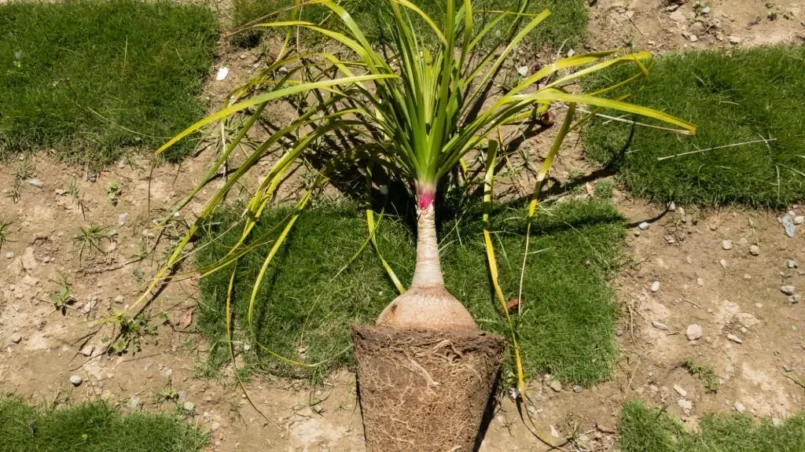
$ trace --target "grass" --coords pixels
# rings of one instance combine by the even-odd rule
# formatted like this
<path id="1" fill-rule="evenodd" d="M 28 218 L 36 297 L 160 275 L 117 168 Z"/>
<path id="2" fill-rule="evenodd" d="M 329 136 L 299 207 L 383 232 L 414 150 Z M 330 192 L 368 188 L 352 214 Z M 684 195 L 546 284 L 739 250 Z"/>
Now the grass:
<path id="1" fill-rule="evenodd" d="M 93 452 L 182 452 L 201 451 L 208 441 L 207 436 L 194 427 L 177 418 L 161 414 L 134 413 L 124 416 L 102 402 L 84 404 L 53 410 L 40 409 L 14 397 L 0 398 L 0 452 L 61 452 L 70 451 Z"/>
<path id="2" fill-rule="evenodd" d="M 15 2 L 0 6 L 0 138 L 0 156 L 35 149 L 53 149 L 59 158 L 72 162 L 99 164 L 114 162 L 129 148 L 153 149 L 204 115 L 205 107 L 198 95 L 212 61 L 217 31 L 217 19 L 209 8 L 162 1 L 148 3 L 134 0 L 84 1 L 68 0 L 60 3 Z M 194 149 L 190 141 L 165 157 L 176 161 Z"/>
<path id="3" fill-rule="evenodd" d="M 531 34 L 526 45 L 533 50 L 537 50 L 544 45 L 554 48 L 562 47 L 566 50 L 580 46 L 586 41 L 587 9 L 585 0 L 528 0 L 527 12 L 537 13 L 548 7 L 553 15 Z M 385 0 L 344 0 L 340 3 L 353 16 L 360 27 L 374 40 L 383 41 L 383 15 L 390 14 L 391 10 Z M 293 0 L 234 0 L 233 26 L 239 26 L 293 4 Z M 473 3 L 476 10 L 499 11 L 517 11 L 520 0 L 475 0 Z M 442 23 L 445 3 L 441 0 L 414 0 L 413 3 L 419 6 L 439 23 Z M 317 7 L 308 7 L 303 13 L 303 18 L 319 22 L 326 17 L 325 9 Z M 246 33 L 235 37 L 236 43 L 245 44 L 255 44 L 259 35 Z M 431 30 L 421 21 L 415 24 L 420 34 L 427 35 Z M 503 20 L 503 25 L 496 28 L 503 34 L 509 21 Z M 480 21 L 479 30 L 485 23 Z M 489 14 L 490 20 L 496 16 Z"/>
<path id="4" fill-rule="evenodd" d="M 234 297 L 238 340 L 251 343 L 247 361 L 253 369 L 286 376 L 319 378 L 334 368 L 353 365 L 349 324 L 373 321 L 396 293 L 371 247 L 360 253 L 338 278 L 332 279 L 367 240 L 367 229 L 361 211 L 351 204 L 322 205 L 304 213 L 272 266 L 259 294 L 252 331 L 245 331 L 247 303 L 256 273 L 269 246 L 263 245 L 238 267 Z M 624 229 L 621 215 L 606 201 L 561 204 L 541 213 L 536 221 L 524 290 L 524 308 L 518 323 L 523 359 L 528 373 L 548 371 L 565 382 L 588 385 L 609 377 L 616 354 L 613 325 L 618 311 L 613 292 L 606 282 L 621 252 Z M 481 232 L 480 212 L 473 208 L 441 224 L 443 268 L 448 289 L 464 303 L 482 328 L 506 336 L 507 328 L 491 292 Z M 503 207 L 493 216 L 502 287 L 508 296 L 516 296 L 523 245 L 524 209 Z M 216 343 L 211 358 L 213 365 L 229 361 L 225 335 L 224 310 L 229 271 L 222 271 L 201 280 L 202 299 L 198 317 L 201 330 Z M 415 258 L 415 248 L 410 226 L 397 219 L 385 216 L 377 234 L 380 250 L 403 282 L 410 282 Z M 202 268 L 221 257 L 239 234 L 236 228 L 212 244 L 208 239 L 229 228 L 236 217 L 226 214 L 210 225 L 198 262 Z M 268 211 L 251 237 L 273 237 L 287 210 Z M 313 370 L 286 365 L 262 352 L 255 344 L 255 339 L 277 353 L 310 363 L 327 362 Z M 504 379 L 513 377 L 511 365 L 504 370 Z"/>
<path id="5" fill-rule="evenodd" d="M 775 427 L 769 419 L 764 419 L 757 425 L 750 416 L 743 414 L 706 414 L 699 421 L 701 433 L 688 433 L 679 421 L 673 419 L 663 410 L 649 409 L 639 400 L 631 400 L 625 405 L 619 427 L 620 444 L 622 452 L 707 452 L 711 451 L 728 452 L 795 452 L 805 450 L 805 411 L 784 421 L 782 425 Z"/>
<path id="6" fill-rule="evenodd" d="M 801 93 L 805 92 L 805 47 L 781 46 L 718 52 L 691 52 L 664 56 L 652 67 L 650 82 L 631 98 L 633 102 L 654 107 L 694 122 L 699 127 L 696 137 L 690 138 L 642 127 L 637 127 L 630 143 L 630 125 L 600 120 L 593 122 L 586 135 L 584 148 L 593 159 L 619 167 L 623 181 L 632 192 L 657 200 L 710 205 L 740 203 L 755 206 L 780 207 L 805 198 L 805 107 L 801 100 Z M 758 140 L 763 138 L 775 138 L 768 145 L 763 142 L 709 151 L 658 161 L 658 157 L 666 157 L 703 149 Z M 624 77 L 624 71 L 611 71 L 587 84 L 586 89 L 594 89 L 610 80 Z"/>
<path id="7" fill-rule="evenodd" d="M 691 358 L 687 358 L 682 362 L 682 367 L 686 369 L 690 374 L 696 376 L 700 379 L 708 393 L 717 393 L 720 386 L 720 378 L 711 366 L 700 364 Z"/>

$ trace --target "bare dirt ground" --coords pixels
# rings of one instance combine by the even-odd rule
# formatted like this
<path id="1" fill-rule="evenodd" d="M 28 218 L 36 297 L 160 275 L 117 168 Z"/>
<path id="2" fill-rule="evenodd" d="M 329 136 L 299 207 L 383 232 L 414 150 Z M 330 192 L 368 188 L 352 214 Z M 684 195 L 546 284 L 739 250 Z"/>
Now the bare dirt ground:
<path id="1" fill-rule="evenodd" d="M 0 249 L 0 392 L 14 392 L 47 405 L 103 398 L 125 410 L 143 409 L 180 410 L 213 434 L 210 450 L 287 450 L 292 451 L 363 450 L 361 418 L 355 395 L 354 376 L 346 372 L 331 376 L 322 387 L 310 388 L 304 383 L 257 376 L 247 383 L 249 393 L 266 418 L 251 407 L 227 371 L 218 379 L 201 378 L 199 371 L 207 344 L 187 325 L 198 297 L 193 277 L 171 285 L 148 311 L 157 334 L 143 337 L 141 352 L 102 356 L 102 337 L 116 337 L 110 325 L 101 322 L 135 300 L 156 268 L 153 256 L 137 262 L 141 252 L 155 246 L 160 254 L 169 238 L 153 231 L 153 220 L 197 183 L 212 153 L 207 151 L 179 166 L 160 166 L 151 174 L 145 159 L 109 168 L 91 178 L 84 169 L 56 163 L 43 153 L 28 162 L 33 173 L 24 183 L 19 201 L 0 195 L 0 218 L 11 223 L 8 242 Z M 788 261 L 805 264 L 805 224 L 789 239 L 778 221 L 779 212 L 727 208 L 709 211 L 678 205 L 674 211 L 615 193 L 616 204 L 634 224 L 628 240 L 631 258 L 614 282 L 624 309 L 618 334 L 622 353 L 612 380 L 588 389 L 549 387 L 546 377 L 533 374 L 530 409 L 541 435 L 554 442 L 571 433 L 577 438 L 569 450 L 612 450 L 615 446 L 615 426 L 623 401 L 636 396 L 666 406 L 694 429 L 702 413 L 740 411 L 781 420 L 805 408 L 803 388 L 795 381 L 805 375 L 804 303 L 794 303 L 780 288 L 792 284 L 795 294 L 805 288 L 803 272 Z M 769 21 L 766 3 L 758 0 L 712 1 L 708 15 L 694 13 L 693 0 L 673 11 L 662 0 L 600 1 L 591 8 L 590 49 L 628 46 L 659 51 L 782 43 L 800 44 L 805 31 L 805 3 L 778 0 L 779 18 Z M 546 450 L 528 431 L 511 400 L 501 399 L 485 437 L 481 451 Z M 245 80 L 259 61 L 251 52 L 225 51 L 215 67 L 228 66 L 230 74 L 226 82 L 209 82 L 208 94 L 214 104 L 236 83 Z M 679 366 L 685 357 L 713 367 L 723 381 L 717 394 L 707 394 L 701 382 Z M 80 257 L 74 236 L 91 223 L 116 233 L 99 244 L 105 253 L 88 250 Z M 75 301 L 64 316 L 54 310 L 50 294 L 58 292 L 62 278 L 69 280 Z M 572 169 L 593 169 L 571 145 L 556 169 L 560 178 Z M 11 187 L 17 162 L 11 161 L 0 170 L 0 187 Z M 123 188 L 116 206 L 109 201 L 106 186 L 114 179 Z M 535 155 L 545 151 L 544 136 L 527 144 Z M 178 401 L 159 401 L 166 389 L 175 390 Z M 68 187 L 75 179 L 82 203 L 72 198 Z M 189 222 L 201 206 L 196 202 L 182 217 Z M 79 387 L 70 383 L 73 374 L 83 378 Z M 791 205 L 795 217 L 805 212 Z"/>

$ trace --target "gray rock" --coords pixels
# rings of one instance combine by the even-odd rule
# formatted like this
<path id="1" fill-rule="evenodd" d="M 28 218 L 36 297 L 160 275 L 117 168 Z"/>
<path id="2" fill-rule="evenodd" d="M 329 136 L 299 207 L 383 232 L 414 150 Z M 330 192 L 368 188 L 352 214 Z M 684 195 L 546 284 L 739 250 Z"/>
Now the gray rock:
<path id="1" fill-rule="evenodd" d="M 118 224 L 120 226 L 124 226 L 126 222 L 129 215 L 128 213 L 122 213 L 119 215 Z"/>
<path id="2" fill-rule="evenodd" d="M 733 244 L 731 240 L 723 240 L 722 243 L 722 248 L 725 250 L 730 250 L 733 248 Z"/>
<path id="3" fill-rule="evenodd" d="M 782 225 L 783 225 L 786 235 L 791 238 L 795 237 L 796 231 L 796 226 L 793 218 L 789 215 L 785 215 L 781 220 Z"/>
<path id="4" fill-rule="evenodd" d="M 793 304 L 799 303 L 801 300 L 801 296 L 798 294 L 794 294 L 789 297 L 789 301 Z"/>
<path id="5" fill-rule="evenodd" d="M 742 339 L 732 334 L 728 334 L 727 337 L 727 339 L 731 341 L 736 343 L 741 344 L 743 343 Z"/>
<path id="6" fill-rule="evenodd" d="M 21 343 L 22 337 L 20 334 L 17 333 L 10 335 L 10 341 L 15 344 Z"/>
<path id="7" fill-rule="evenodd" d="M 92 345 L 87 345 L 80 350 L 80 352 L 83 356 L 90 357 L 91 357 L 95 349 L 96 348 Z"/>
<path id="8" fill-rule="evenodd" d="M 177 401 L 180 403 L 184 403 L 187 399 L 187 391 L 178 391 L 177 396 Z"/>
<path id="9" fill-rule="evenodd" d="M 573 386 L 573 392 L 577 393 L 581 393 L 583 390 L 583 389 L 580 385 L 577 385 Z"/>
<path id="10" fill-rule="evenodd" d="M 657 329 L 663 330 L 667 330 L 669 329 L 667 325 L 661 322 L 654 320 L 656 321 L 652 321 L 652 326 Z"/>
<path id="11" fill-rule="evenodd" d="M 736 45 L 740 44 L 742 40 L 739 37 L 735 36 L 730 36 L 729 38 L 729 42 L 734 45 Z"/>
<path id="12" fill-rule="evenodd" d="M 525 77 L 528 75 L 529 71 L 529 67 L 527 66 L 522 66 L 517 68 L 517 72 L 521 77 Z"/>
<path id="13" fill-rule="evenodd" d="M 128 405 L 129 409 L 134 410 L 139 410 L 140 396 L 136 395 L 133 395 L 129 400 Z"/>
<path id="14" fill-rule="evenodd" d="M 784 285 L 780 287 L 781 292 L 786 295 L 792 295 L 796 292 L 795 286 L 791 285 Z"/>
<path id="15" fill-rule="evenodd" d="M 684 399 L 679 399 L 678 402 L 679 407 L 683 409 L 686 413 L 686 414 L 693 408 L 693 404 L 692 401 Z"/>
<path id="16" fill-rule="evenodd" d="M 697 324 L 692 324 L 687 327 L 686 331 L 686 335 L 688 340 L 692 341 L 700 339 L 703 335 L 703 330 L 701 326 Z"/>
<path id="17" fill-rule="evenodd" d="M 786 364 L 785 364 L 782 366 L 785 372 L 792 372 L 793 370 L 793 369 L 790 365 Z"/>
<path id="18" fill-rule="evenodd" d="M 650 288 L 651 292 L 655 292 L 659 291 L 660 287 L 660 282 L 658 281 L 654 281 L 651 286 Z"/>
<path id="19" fill-rule="evenodd" d="M 555 379 L 552 379 L 549 384 L 549 387 L 556 392 L 561 392 L 562 390 L 562 383 Z"/>
<path id="20" fill-rule="evenodd" d="M 794 269 L 798 268 L 798 264 L 797 261 L 793 260 L 787 260 L 787 268 L 792 269 Z"/>
<path id="21" fill-rule="evenodd" d="M 114 299 L 114 303 L 120 304 L 124 303 L 125 299 L 123 295 L 117 295 Z"/>
<path id="22" fill-rule="evenodd" d="M 193 412 L 195 409 L 195 404 L 189 401 L 186 401 L 182 406 L 183 409 L 187 412 Z"/>
<path id="23" fill-rule="evenodd" d="M 40 179 L 36 178 L 32 178 L 27 181 L 28 183 L 29 184 L 37 188 L 42 188 L 44 185 L 42 181 Z"/>
<path id="24" fill-rule="evenodd" d="M 646 230 L 650 228 L 650 223 L 646 222 L 641 222 L 638 226 L 638 228 L 642 230 Z"/>
<path id="25" fill-rule="evenodd" d="M 77 375 L 74 375 L 70 376 L 69 380 L 72 385 L 77 387 L 78 386 L 82 384 L 83 380 L 82 376 Z"/>
<path id="26" fill-rule="evenodd" d="M 750 254 L 754 256 L 758 256 L 760 254 L 760 250 L 758 246 L 756 245 L 751 245 L 749 249 Z"/>

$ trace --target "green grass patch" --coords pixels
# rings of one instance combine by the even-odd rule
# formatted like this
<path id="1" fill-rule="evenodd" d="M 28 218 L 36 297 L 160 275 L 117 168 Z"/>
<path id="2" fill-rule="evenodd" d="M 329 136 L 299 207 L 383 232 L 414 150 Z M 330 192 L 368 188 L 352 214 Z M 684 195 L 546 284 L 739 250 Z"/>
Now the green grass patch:
<path id="1" fill-rule="evenodd" d="M 58 157 L 67 161 L 93 164 L 108 163 L 120 158 L 127 148 L 153 149 L 203 116 L 205 107 L 198 95 L 212 61 L 217 31 L 217 19 L 209 8 L 164 1 L 150 2 L 118 0 L 114 1 L 70 1 L 55 3 L 15 2 L 0 6 L 0 155 L 38 149 L 54 149 Z M 177 160 L 192 150 L 195 143 L 191 140 L 166 154 L 167 159 Z"/>
<path id="2" fill-rule="evenodd" d="M 622 452 L 708 452 L 712 451 L 729 452 L 797 452 L 805 450 L 805 413 L 801 413 L 785 421 L 779 426 L 775 427 L 769 419 L 764 419 L 757 425 L 750 416 L 743 414 L 707 414 L 699 420 L 701 433 L 688 433 L 679 421 L 675 420 L 664 411 L 648 408 L 639 399 L 626 402 L 619 425 L 620 444 Z"/>
<path id="3" fill-rule="evenodd" d="M 720 378 L 713 368 L 708 365 L 701 364 L 691 358 L 687 358 L 682 362 L 682 367 L 686 369 L 690 374 L 698 377 L 703 384 L 708 393 L 717 393 L 720 386 Z"/>
<path id="4" fill-rule="evenodd" d="M 200 451 L 208 442 L 206 435 L 180 419 L 161 414 L 134 413 L 123 415 L 101 402 L 90 403 L 52 410 L 40 409 L 14 397 L 0 398 L 0 452 L 59 452 L 70 451 L 93 452 L 185 452 Z"/>
<path id="5" fill-rule="evenodd" d="M 333 279 L 365 243 L 368 235 L 363 212 L 351 204 L 322 205 L 304 213 L 273 263 L 259 292 L 254 312 L 253 331 L 245 333 L 248 304 L 253 282 L 270 245 L 263 245 L 238 265 L 234 296 L 236 324 L 241 331 L 238 339 L 252 344 L 246 361 L 254 368 L 280 375 L 319 378 L 332 369 L 353 364 L 349 326 L 354 323 L 373 323 L 386 304 L 397 295 L 371 246 L 364 249 L 338 277 Z M 563 203 L 542 212 L 536 220 L 524 290 L 524 309 L 517 323 L 524 363 L 529 373 L 549 371 L 564 382 L 588 385 L 609 377 L 615 356 L 614 323 L 618 310 L 612 289 L 605 283 L 621 253 L 624 229 L 622 216 L 606 201 Z M 482 239 L 481 214 L 474 207 L 441 224 L 442 262 L 448 289 L 465 304 L 482 328 L 506 336 L 508 331 L 491 289 Z M 500 208 L 493 218 L 502 287 L 507 295 L 516 297 L 524 238 L 524 208 Z M 200 327 L 213 342 L 212 363 L 223 363 L 229 360 L 225 334 L 224 311 L 229 272 L 223 271 L 201 280 L 202 301 L 198 316 Z M 409 283 L 415 260 L 415 247 L 411 229 L 403 220 L 385 216 L 377 234 L 379 248 L 404 283 Z M 203 268 L 223 256 L 239 235 L 232 215 L 223 215 L 208 226 L 198 264 Z M 251 236 L 272 239 L 288 210 L 282 209 L 267 212 Z M 310 363 L 327 362 L 312 370 L 288 365 L 255 347 L 255 339 L 278 354 Z M 232 229 L 215 242 L 209 240 L 227 229 Z M 513 374 L 509 365 L 503 375 L 510 378 Z"/>
<path id="6" fill-rule="evenodd" d="M 587 9 L 585 0 L 527 0 L 526 13 L 537 13 L 547 8 L 552 12 L 551 16 L 531 33 L 525 46 L 537 51 L 543 45 L 555 48 L 563 46 L 565 50 L 576 48 L 585 42 L 587 30 Z M 380 42 L 384 42 L 384 31 L 389 30 L 383 26 L 390 19 L 392 12 L 387 0 L 344 0 L 340 3 L 353 17 L 361 28 L 370 38 Z M 234 0 L 233 26 L 240 26 L 293 4 L 293 0 Z M 485 24 L 497 16 L 483 11 L 519 11 L 520 0 L 475 0 L 472 5 L 477 14 L 477 30 L 481 30 Z M 413 2 L 425 11 L 439 24 L 443 23 L 446 4 L 444 0 L 413 0 Z M 323 7 L 311 6 L 303 9 L 303 18 L 317 22 L 326 18 L 329 10 Z M 499 41 L 501 36 L 505 35 L 510 20 L 505 20 L 491 32 L 490 36 L 498 38 L 487 43 L 489 44 Z M 235 37 L 235 43 L 254 44 L 258 35 L 246 33 Z M 422 21 L 416 21 L 416 15 L 412 15 L 418 30 L 424 36 L 430 35 L 431 29 Z"/>
<path id="7" fill-rule="evenodd" d="M 629 100 L 638 104 L 651 106 L 694 122 L 699 127 L 695 137 L 687 137 L 638 126 L 630 143 L 630 125 L 598 119 L 591 124 L 585 138 L 585 149 L 593 159 L 618 166 L 627 187 L 636 194 L 658 200 L 711 205 L 730 203 L 779 207 L 805 198 L 805 104 L 801 101 L 805 88 L 805 47 L 780 46 L 722 52 L 690 52 L 660 57 L 651 70 L 650 80 Z M 622 67 L 589 81 L 585 88 L 591 90 L 634 73 L 635 69 Z M 659 161 L 658 158 L 721 146 L 755 141 L 773 137 L 776 141 L 712 150 Z"/>

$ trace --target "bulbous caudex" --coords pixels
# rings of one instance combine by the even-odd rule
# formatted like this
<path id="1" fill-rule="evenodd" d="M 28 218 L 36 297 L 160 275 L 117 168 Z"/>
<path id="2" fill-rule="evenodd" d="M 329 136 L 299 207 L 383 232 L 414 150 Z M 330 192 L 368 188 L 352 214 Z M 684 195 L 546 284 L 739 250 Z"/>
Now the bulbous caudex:
<path id="1" fill-rule="evenodd" d="M 441 269 L 436 228 L 435 201 L 435 191 L 424 191 L 417 191 L 417 231 L 416 264 L 411 287 L 391 302 L 380 315 L 376 325 L 405 329 L 438 330 L 478 330 L 478 326 L 462 303 L 446 290 Z"/>

